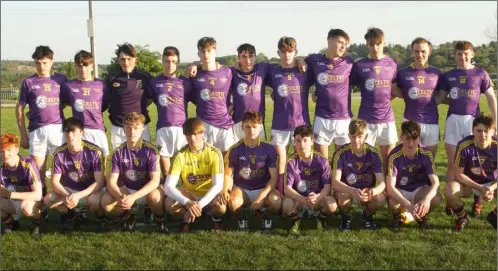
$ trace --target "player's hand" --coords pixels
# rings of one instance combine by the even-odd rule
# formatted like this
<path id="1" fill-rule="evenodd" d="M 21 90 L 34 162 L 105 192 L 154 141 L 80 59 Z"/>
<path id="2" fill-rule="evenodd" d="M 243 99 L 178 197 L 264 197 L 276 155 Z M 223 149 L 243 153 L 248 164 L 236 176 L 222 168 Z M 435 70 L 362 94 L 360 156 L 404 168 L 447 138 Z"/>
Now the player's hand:
<path id="1" fill-rule="evenodd" d="M 365 188 L 361 190 L 362 196 L 360 197 L 360 201 L 364 202 L 368 202 L 372 200 L 373 196 L 373 192 L 371 188 Z"/>
<path id="2" fill-rule="evenodd" d="M 493 200 L 496 192 L 496 190 L 487 189 L 483 195 L 483 197 L 484 201 L 489 202 Z"/>
<path id="3" fill-rule="evenodd" d="M 264 199 L 265 198 L 261 198 L 259 197 L 255 199 L 252 203 L 250 207 L 253 212 L 254 212 L 262 208 L 263 207 Z"/>
<path id="4" fill-rule="evenodd" d="M 4 187 L 6 186 L 0 185 L 0 197 L 4 198 L 9 199 L 11 195 L 11 192 L 6 189 L 8 188 Z"/>
<path id="5" fill-rule="evenodd" d="M 21 147 L 25 149 L 29 149 L 29 140 L 27 136 L 22 135 L 22 132 L 21 134 L 21 141 L 20 143 Z"/>
<path id="6" fill-rule="evenodd" d="M 217 201 L 222 205 L 227 205 L 230 199 L 230 194 L 228 190 L 223 190 L 218 194 Z"/>
<path id="7" fill-rule="evenodd" d="M 319 194 L 314 194 L 316 193 L 312 192 L 308 195 L 308 202 L 313 206 L 315 206 L 317 203 L 317 201 Z"/>
<path id="8" fill-rule="evenodd" d="M 301 73 L 302 73 L 306 72 L 307 68 L 307 64 L 306 63 L 303 59 L 299 58 L 296 58 L 296 65 Z"/>
<path id="9" fill-rule="evenodd" d="M 68 206 L 66 206 L 70 209 L 71 209 L 75 208 L 78 204 L 81 198 L 80 194 L 76 193 L 73 193 L 67 197 Z"/>
<path id="10" fill-rule="evenodd" d="M 430 200 L 426 199 L 425 199 L 420 202 L 416 204 L 415 203 L 414 210 L 416 214 L 419 218 L 423 218 L 429 211 L 430 207 Z"/>
<path id="11" fill-rule="evenodd" d="M 197 201 L 189 201 L 185 206 L 188 211 L 192 213 L 195 217 L 200 217 L 202 214 L 202 210 L 200 206 Z"/>
<path id="12" fill-rule="evenodd" d="M 189 210 L 187 210 L 187 213 L 186 211 L 183 218 L 184 222 L 191 223 L 193 223 L 195 221 L 196 217 L 196 215 L 195 215 Z"/>
<path id="13" fill-rule="evenodd" d="M 189 77 L 195 77 L 197 73 L 197 66 L 193 64 L 190 64 L 187 68 L 187 73 Z"/>
<path id="14" fill-rule="evenodd" d="M 128 210 L 132 208 L 136 200 L 132 195 L 124 195 L 119 202 L 120 208 L 123 210 Z"/>
<path id="15" fill-rule="evenodd" d="M 361 201 L 362 197 L 363 197 L 363 193 L 362 190 L 355 188 L 353 188 L 353 192 L 352 194 L 353 198 L 355 198 Z"/>

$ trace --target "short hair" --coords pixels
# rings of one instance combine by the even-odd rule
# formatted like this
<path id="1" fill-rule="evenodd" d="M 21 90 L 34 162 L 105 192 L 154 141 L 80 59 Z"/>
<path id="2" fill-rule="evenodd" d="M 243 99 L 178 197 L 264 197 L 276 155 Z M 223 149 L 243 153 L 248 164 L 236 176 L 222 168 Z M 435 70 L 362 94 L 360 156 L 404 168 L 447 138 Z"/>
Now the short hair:
<path id="1" fill-rule="evenodd" d="M 116 45 L 118 46 L 118 48 L 115 52 L 117 57 L 119 57 L 120 54 L 123 53 L 126 55 L 133 57 L 137 57 L 137 55 L 136 48 L 131 44 L 126 42 L 126 43 L 119 45 L 121 44 Z"/>
<path id="2" fill-rule="evenodd" d="M 84 130 L 84 126 L 82 121 L 73 117 L 69 117 L 71 118 L 68 118 L 63 121 L 62 128 L 63 132 L 66 133 L 73 131 L 77 128 L 83 131 Z"/>
<path id="3" fill-rule="evenodd" d="M 302 137 L 311 137 L 313 140 L 314 136 L 312 128 L 306 125 L 302 125 L 297 127 L 296 127 L 293 134 L 294 137 L 298 136 L 298 135 Z"/>
<path id="4" fill-rule="evenodd" d="M 78 65 L 87 66 L 91 64 L 93 64 L 93 55 L 89 52 L 84 50 L 80 50 L 74 57 L 74 63 Z"/>
<path id="5" fill-rule="evenodd" d="M 474 49 L 472 43 L 468 41 L 462 40 L 461 41 L 457 41 L 454 48 L 455 52 L 459 50 L 469 50 L 474 51 Z"/>
<path id="6" fill-rule="evenodd" d="M 41 45 L 36 47 L 34 52 L 32 55 L 32 59 L 35 60 L 40 60 L 44 58 L 47 58 L 52 60 L 53 58 L 54 53 L 49 46 L 45 46 Z"/>
<path id="7" fill-rule="evenodd" d="M 249 54 L 253 54 L 256 55 L 256 50 L 254 46 L 248 43 L 243 43 L 245 44 L 241 44 L 237 49 L 238 55 L 240 55 L 243 51 L 247 51 Z"/>
<path id="8" fill-rule="evenodd" d="M 125 116 L 123 120 L 124 126 L 132 126 L 137 124 L 140 123 L 144 125 L 145 123 L 145 116 L 140 113 L 136 112 L 131 112 Z"/>
<path id="9" fill-rule="evenodd" d="M 480 124 L 482 124 L 488 129 L 495 129 L 495 123 L 492 117 L 488 116 L 483 113 L 480 113 L 480 115 L 476 117 L 473 121 L 473 125 L 472 128 L 474 128 Z"/>
<path id="10" fill-rule="evenodd" d="M 401 133 L 402 137 L 403 135 L 410 139 L 414 140 L 420 137 L 421 129 L 420 125 L 416 121 L 410 120 L 406 120 L 408 121 L 404 121 L 401 126 Z"/>
<path id="11" fill-rule="evenodd" d="M 172 46 L 168 46 L 164 48 L 163 53 L 163 57 L 172 56 L 177 56 L 179 61 L 180 57 L 180 53 L 178 49 L 176 47 Z"/>
<path id="12" fill-rule="evenodd" d="M 182 127 L 184 136 L 187 136 L 204 132 L 204 125 L 202 121 L 198 118 L 194 117 L 195 118 L 190 118 L 184 123 Z"/>
<path id="13" fill-rule="evenodd" d="M 350 42 L 350 38 L 348 34 L 344 31 L 341 29 L 332 29 L 328 32 L 327 39 L 337 38 L 335 37 L 343 37 L 348 43 Z"/>
<path id="14" fill-rule="evenodd" d="M 291 52 L 297 49 L 297 43 L 295 39 L 291 37 L 282 36 L 278 42 L 278 50 L 286 52 Z"/>
<path id="15" fill-rule="evenodd" d="M 356 134 L 365 134 L 365 133 L 367 130 L 367 125 L 366 121 L 357 119 L 356 120 L 352 120 L 349 125 L 349 134 L 353 135 Z"/>
<path id="16" fill-rule="evenodd" d="M 0 145 L 1 150 L 5 150 L 10 147 L 12 146 L 16 148 L 20 147 L 19 146 L 19 139 L 17 135 L 11 133 L 5 132 L 1 135 L 0 140 L 1 144 Z"/>
<path id="17" fill-rule="evenodd" d="M 213 37 L 202 37 L 202 38 L 198 40 L 197 47 L 198 50 L 207 49 L 213 48 L 216 49 L 217 42 L 216 41 Z"/>
<path id="18" fill-rule="evenodd" d="M 421 37 L 418 37 L 414 39 L 411 44 L 411 49 L 413 50 L 414 45 L 416 44 L 427 43 L 430 50 L 431 52 L 432 50 L 432 43 L 426 39 Z"/>
<path id="19" fill-rule="evenodd" d="M 384 42 L 384 33 L 381 29 L 373 27 L 372 27 L 368 29 L 366 35 L 365 33 L 364 37 L 368 44 L 373 42 L 375 44 L 380 44 L 383 40 Z"/>
<path id="20" fill-rule="evenodd" d="M 249 121 L 256 124 L 262 124 L 263 122 L 263 118 L 260 112 L 256 111 L 248 111 L 244 113 L 242 119 L 242 123 Z"/>

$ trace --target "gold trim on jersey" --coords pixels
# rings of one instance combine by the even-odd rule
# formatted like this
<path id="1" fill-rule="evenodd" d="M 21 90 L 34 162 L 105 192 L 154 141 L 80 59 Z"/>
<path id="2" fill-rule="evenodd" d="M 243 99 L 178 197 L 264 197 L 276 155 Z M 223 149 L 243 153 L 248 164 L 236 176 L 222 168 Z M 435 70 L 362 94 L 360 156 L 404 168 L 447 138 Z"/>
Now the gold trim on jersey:
<path id="1" fill-rule="evenodd" d="M 28 169 L 29 174 L 33 180 L 33 184 L 40 182 L 37 177 L 31 164 L 31 163 L 20 160 L 19 163 L 21 166 Z"/>
<path id="2" fill-rule="evenodd" d="M 474 144 L 474 138 L 470 138 L 472 139 L 467 139 L 467 140 L 462 142 L 458 148 L 456 153 L 455 156 L 455 161 L 454 161 L 457 168 L 460 162 L 461 155 L 461 151 L 468 146 L 472 144 Z"/>
<path id="3" fill-rule="evenodd" d="M 351 147 L 349 143 L 348 144 L 341 146 L 336 152 L 333 157 L 332 162 L 332 169 L 335 170 L 337 169 L 337 166 L 339 158 L 343 155 L 342 154 L 348 150 L 351 150 Z"/>
<path id="4" fill-rule="evenodd" d="M 397 158 L 403 155 L 404 155 L 403 150 L 404 149 L 400 148 L 401 149 L 394 153 L 389 156 L 388 161 L 387 176 L 391 176 L 393 175 L 394 161 Z"/>

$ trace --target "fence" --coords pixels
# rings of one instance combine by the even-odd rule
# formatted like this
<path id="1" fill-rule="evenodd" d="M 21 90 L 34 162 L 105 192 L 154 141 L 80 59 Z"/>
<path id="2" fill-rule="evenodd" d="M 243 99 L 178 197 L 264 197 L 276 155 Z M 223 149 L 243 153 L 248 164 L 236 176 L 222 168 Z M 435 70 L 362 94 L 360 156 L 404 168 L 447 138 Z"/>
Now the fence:
<path id="1" fill-rule="evenodd" d="M 0 100 L 16 100 L 18 97 L 19 93 L 19 89 L 16 88 L 12 86 L 9 88 L 1 88 L 0 91 Z"/>

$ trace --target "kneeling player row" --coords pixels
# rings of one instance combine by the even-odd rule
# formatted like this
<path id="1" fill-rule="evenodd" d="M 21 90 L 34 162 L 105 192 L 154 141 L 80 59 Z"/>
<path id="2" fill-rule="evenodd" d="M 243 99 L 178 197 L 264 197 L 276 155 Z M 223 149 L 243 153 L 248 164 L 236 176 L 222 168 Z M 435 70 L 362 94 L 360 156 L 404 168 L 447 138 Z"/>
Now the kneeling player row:
<path id="1" fill-rule="evenodd" d="M 261 141 L 259 137 L 263 121 L 260 112 L 245 112 L 242 122 L 243 139 L 230 148 L 224 158 L 219 150 L 204 141 L 204 123 L 196 118 L 188 119 L 182 127 L 187 143 L 172 159 L 171 168 L 164 184 L 161 179 L 158 150 L 154 145 L 141 139 L 145 120 L 144 116 L 135 112 L 125 116 L 126 141 L 112 153 L 110 174 L 105 178 L 105 161 L 100 148 L 82 139 L 83 124 L 75 118 L 64 120 L 63 127 L 67 142 L 56 150 L 53 161 L 52 192 L 46 194 L 35 164 L 31 159 L 20 156 L 17 136 L 7 133 L 1 137 L 2 158 L 0 195 L 2 218 L 8 232 L 18 227 L 17 219 L 21 213 L 34 219 L 34 233 L 39 233 L 47 208 L 54 208 L 61 212 L 60 223 L 80 220 L 76 209 L 86 204 L 94 211 L 103 228 L 107 228 L 107 216 L 121 216 L 126 231 L 133 230 L 136 220 L 132 211 L 137 204 L 147 204 L 153 214 L 160 232 L 168 232 L 165 222 L 165 214 L 183 217 L 180 231 L 188 233 L 191 224 L 205 212 L 212 216 L 214 231 L 222 231 L 222 218 L 228 209 L 237 219 L 240 230 L 247 230 L 249 226 L 242 210 L 248 206 L 255 212 L 263 216 L 263 231 L 272 230 L 272 215 L 280 214 L 294 221 L 291 231 L 298 232 L 300 218 L 304 212 L 314 214 L 321 227 L 326 227 L 325 217 L 339 209 L 341 216 L 340 231 L 350 230 L 352 203 L 363 208 L 364 229 L 377 229 L 372 216 L 387 203 L 392 215 L 392 230 L 399 230 L 401 209 L 407 209 L 423 229 L 427 228 L 427 214 L 443 201 L 439 191 L 439 182 L 432 154 L 419 144 L 420 125 L 413 121 L 405 121 L 401 128 L 402 143 L 390 153 L 386 172 L 378 151 L 366 143 L 367 123 L 361 120 L 353 120 L 349 126 L 350 143 L 337 149 L 329 166 L 327 158 L 313 151 L 313 132 L 309 126 L 298 126 L 293 133 L 295 155 L 291 155 L 286 164 L 284 183 L 279 186 L 276 167 L 277 153 L 274 146 Z M 456 159 L 456 180 L 445 185 L 446 199 L 457 217 L 455 229 L 460 231 L 469 223 L 461 198 L 471 196 L 473 191 L 479 194 L 487 201 L 492 201 L 496 192 L 496 154 L 497 148 L 496 139 L 492 137 L 495 129 L 493 119 L 482 114 L 473 121 L 474 135 L 466 138 L 459 143 Z M 496 229 L 496 208 L 488 217 Z"/>

